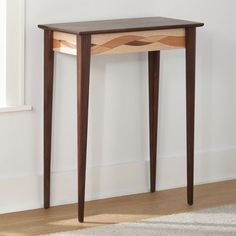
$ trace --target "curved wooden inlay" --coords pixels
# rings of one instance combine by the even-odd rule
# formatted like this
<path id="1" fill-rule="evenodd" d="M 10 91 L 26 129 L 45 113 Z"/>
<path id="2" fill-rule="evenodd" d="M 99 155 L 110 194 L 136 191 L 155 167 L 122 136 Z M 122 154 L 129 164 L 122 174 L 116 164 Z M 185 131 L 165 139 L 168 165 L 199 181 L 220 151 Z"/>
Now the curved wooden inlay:
<path id="1" fill-rule="evenodd" d="M 180 28 L 180 29 L 155 30 L 149 31 L 143 31 L 122 33 L 104 34 L 92 35 L 92 44 L 94 45 L 91 50 L 93 55 L 104 54 L 110 54 L 125 53 L 134 52 L 151 51 L 172 49 L 181 48 L 185 48 L 185 29 Z"/>
<path id="2" fill-rule="evenodd" d="M 61 45 L 61 40 L 53 39 L 53 47 L 54 49 L 59 48 L 63 45 Z"/>
<path id="3" fill-rule="evenodd" d="M 141 40 L 139 41 L 133 41 L 125 44 L 125 45 L 132 46 L 140 46 L 149 45 L 150 43 L 151 42 L 146 42 Z"/>
<path id="4" fill-rule="evenodd" d="M 170 46 L 180 47 L 185 44 L 185 39 L 184 37 L 176 36 L 169 36 L 164 38 L 160 40 L 159 41 L 159 42 Z"/>
<path id="5" fill-rule="evenodd" d="M 185 29 L 178 29 L 156 30 L 144 31 L 130 32 L 120 33 L 98 34 L 92 35 L 91 46 L 91 55 L 109 54 L 113 54 L 135 52 L 152 51 L 174 49 L 181 48 L 185 48 Z M 76 43 L 76 35 L 57 32 L 54 32 L 54 51 L 75 55 L 77 54 Z"/>
<path id="6" fill-rule="evenodd" d="M 77 54 L 76 43 L 76 35 L 69 34 L 65 33 L 58 32 L 54 32 L 53 41 L 53 47 L 54 51 L 68 54 L 75 55 Z"/>
<path id="7" fill-rule="evenodd" d="M 73 48 L 75 49 L 76 48 L 76 44 L 71 43 L 63 40 L 59 40 L 55 39 L 54 38 L 53 43 L 54 48 L 67 47 L 74 49 Z"/>
<path id="8" fill-rule="evenodd" d="M 117 38 L 113 38 L 115 39 L 110 40 L 102 45 L 99 45 L 105 47 L 106 47 L 111 49 L 116 47 L 122 45 L 129 43 L 131 43 L 137 40 L 142 39 L 142 37 L 134 35 L 127 35 L 125 36 L 121 36 Z M 95 46 L 96 44 L 92 42 Z"/>

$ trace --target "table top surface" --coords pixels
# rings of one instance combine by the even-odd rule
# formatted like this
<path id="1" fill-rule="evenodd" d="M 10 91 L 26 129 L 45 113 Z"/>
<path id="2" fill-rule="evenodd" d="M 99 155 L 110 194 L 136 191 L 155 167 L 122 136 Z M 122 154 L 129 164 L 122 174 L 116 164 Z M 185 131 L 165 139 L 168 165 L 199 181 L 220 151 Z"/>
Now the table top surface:
<path id="1" fill-rule="evenodd" d="M 200 27 L 204 25 L 203 23 L 176 19 L 160 17 L 146 17 L 144 18 L 139 18 L 117 19 L 113 20 L 93 21 L 80 22 L 62 23 L 53 24 L 39 25 L 39 28 L 46 30 L 50 30 L 68 33 L 75 34 L 97 34 L 112 33 L 125 32 L 138 31 L 153 30 L 164 29 L 183 28 L 196 27 Z"/>

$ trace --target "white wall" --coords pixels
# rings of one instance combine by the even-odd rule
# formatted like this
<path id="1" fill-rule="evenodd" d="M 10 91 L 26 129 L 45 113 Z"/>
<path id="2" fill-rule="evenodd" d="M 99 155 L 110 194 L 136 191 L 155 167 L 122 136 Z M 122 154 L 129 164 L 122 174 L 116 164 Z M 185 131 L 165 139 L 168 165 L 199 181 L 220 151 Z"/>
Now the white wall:
<path id="1" fill-rule="evenodd" d="M 26 103 L 34 106 L 33 112 L 0 114 L 0 213 L 42 207 L 42 171 L 43 161 L 42 136 L 43 52 L 43 32 L 37 28 L 38 24 L 57 22 L 149 16 L 166 16 L 205 22 L 205 27 L 198 29 L 196 103 L 196 166 L 195 171 L 196 183 L 217 181 L 236 177 L 236 128 L 234 124 L 236 119 L 236 96 L 235 92 L 236 82 L 235 58 L 236 52 L 235 42 L 236 28 L 235 1 L 231 0 L 220 1 L 202 0 L 153 0 L 145 1 L 129 0 L 113 1 L 103 0 L 99 1 L 85 0 L 44 0 L 36 1 L 26 0 Z M 148 114 L 147 59 L 146 54 L 134 54 L 96 57 L 92 59 L 90 108 L 89 112 L 88 171 L 86 195 L 87 199 L 92 199 L 148 191 L 149 187 L 148 154 Z M 164 189 L 186 185 L 185 144 L 185 63 L 184 50 L 162 52 L 160 95 L 160 115 L 158 149 L 158 189 Z M 75 57 L 57 54 L 56 58 L 53 143 L 53 163 L 52 204 L 76 202 L 76 75 Z"/>

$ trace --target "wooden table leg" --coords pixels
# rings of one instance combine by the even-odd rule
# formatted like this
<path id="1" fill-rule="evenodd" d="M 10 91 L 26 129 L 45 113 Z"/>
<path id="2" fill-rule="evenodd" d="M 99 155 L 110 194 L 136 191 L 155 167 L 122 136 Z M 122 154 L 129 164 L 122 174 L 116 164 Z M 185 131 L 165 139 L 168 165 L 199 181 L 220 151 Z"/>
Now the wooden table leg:
<path id="1" fill-rule="evenodd" d="M 151 192 L 155 192 L 156 190 L 156 171 L 157 141 L 158 119 L 158 106 L 159 84 L 159 80 L 160 58 L 160 51 L 150 51 L 152 52 L 148 52 L 149 82 L 149 114 L 150 142 L 150 178 Z"/>
<path id="2" fill-rule="evenodd" d="M 187 28 L 186 31 L 186 104 L 187 112 L 186 110 L 187 118 L 187 200 L 189 205 L 193 205 L 193 195 L 194 173 L 194 120 L 195 98 L 195 65 L 196 43 L 196 28 Z"/>
<path id="3" fill-rule="evenodd" d="M 44 33 L 44 208 L 46 209 L 50 207 L 50 180 L 51 158 L 51 152 L 52 120 L 52 110 L 53 88 L 53 75 L 54 63 L 53 40 L 53 32 L 51 31 L 45 30 Z"/>
<path id="4" fill-rule="evenodd" d="M 89 97 L 89 84 L 90 68 L 91 46 L 91 35 L 78 35 L 77 38 L 77 107 L 77 118 L 78 140 L 78 217 L 80 222 L 84 222 L 84 211 L 85 189 L 86 167 L 87 140 L 88 113 Z"/>

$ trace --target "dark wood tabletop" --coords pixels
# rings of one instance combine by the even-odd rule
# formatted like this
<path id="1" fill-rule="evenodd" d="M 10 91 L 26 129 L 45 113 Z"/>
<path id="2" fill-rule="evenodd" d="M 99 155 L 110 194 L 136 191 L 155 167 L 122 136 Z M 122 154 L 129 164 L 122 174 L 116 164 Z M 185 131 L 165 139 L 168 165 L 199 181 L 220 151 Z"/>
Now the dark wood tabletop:
<path id="1" fill-rule="evenodd" d="M 176 19 L 160 17 L 146 17 L 144 18 L 139 18 L 117 19 L 113 20 L 93 21 L 80 22 L 64 23 L 53 24 L 41 25 L 38 27 L 46 30 L 50 30 L 62 32 L 76 34 L 92 34 L 115 33 L 120 32 L 139 31 L 150 30 L 167 29 L 180 28 L 199 27 L 205 25 L 202 23 Z"/>

